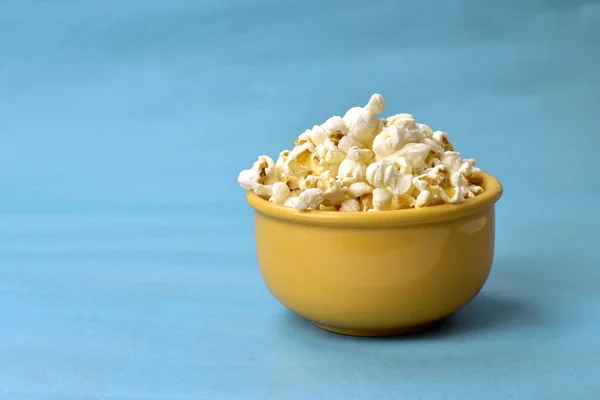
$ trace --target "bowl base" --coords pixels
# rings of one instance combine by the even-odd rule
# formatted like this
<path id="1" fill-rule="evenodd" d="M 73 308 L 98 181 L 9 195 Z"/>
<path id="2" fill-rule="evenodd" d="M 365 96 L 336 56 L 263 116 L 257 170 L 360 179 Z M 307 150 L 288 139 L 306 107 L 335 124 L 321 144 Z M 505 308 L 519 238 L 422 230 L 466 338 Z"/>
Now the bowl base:
<path id="1" fill-rule="evenodd" d="M 371 337 L 379 337 L 405 335 L 425 331 L 432 328 L 440 323 L 442 319 L 433 321 L 422 324 L 411 326 L 395 328 L 377 329 L 364 329 L 342 328 L 334 327 L 314 322 L 312 322 L 314 325 L 326 331 L 348 336 Z"/>

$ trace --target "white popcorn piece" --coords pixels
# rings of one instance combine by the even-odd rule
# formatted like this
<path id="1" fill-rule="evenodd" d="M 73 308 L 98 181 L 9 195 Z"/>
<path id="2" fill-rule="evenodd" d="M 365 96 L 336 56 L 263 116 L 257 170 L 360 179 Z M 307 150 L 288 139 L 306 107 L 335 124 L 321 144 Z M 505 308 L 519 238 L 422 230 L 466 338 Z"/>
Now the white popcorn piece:
<path id="1" fill-rule="evenodd" d="M 275 168 L 277 177 L 280 179 L 282 178 L 284 171 L 284 167 L 286 163 L 289 156 L 290 152 L 289 150 L 284 150 L 279 153 L 279 154 L 278 158 L 275 164 Z"/>
<path id="2" fill-rule="evenodd" d="M 396 153 L 399 157 L 403 157 L 411 168 L 417 168 L 423 165 L 426 158 L 430 151 L 430 147 L 425 144 L 421 143 L 407 143 Z"/>
<path id="3" fill-rule="evenodd" d="M 361 206 L 360 202 L 353 198 L 354 199 L 348 199 L 344 201 L 341 203 L 339 211 L 344 212 L 357 212 L 361 211 L 362 206 Z"/>
<path id="4" fill-rule="evenodd" d="M 463 199 L 462 184 L 461 186 L 462 175 L 457 172 L 452 172 L 450 175 L 450 185 L 444 188 L 440 188 L 438 193 L 444 202 L 449 203 L 456 203 Z"/>
<path id="5" fill-rule="evenodd" d="M 300 190 L 299 185 L 300 187 L 300 181 L 302 178 L 302 176 L 292 176 L 284 175 L 282 179 L 282 181 L 286 182 L 291 191 L 298 190 Z"/>
<path id="6" fill-rule="evenodd" d="M 420 130 L 416 123 L 414 117 L 410 114 L 398 114 L 388 118 L 387 121 L 389 126 L 394 126 L 398 129 L 402 136 L 404 143 L 411 142 L 419 142 L 423 139 L 423 135 Z"/>
<path id="7" fill-rule="evenodd" d="M 390 155 L 400 149 L 403 143 L 404 139 L 402 136 L 401 132 L 397 127 L 392 125 L 384 128 L 374 139 L 372 145 L 373 152 L 379 157 L 385 157 Z"/>
<path id="8" fill-rule="evenodd" d="M 265 185 L 261 184 L 254 180 L 252 188 L 253 192 L 263 198 L 268 199 L 272 196 L 272 185 Z"/>
<path id="9" fill-rule="evenodd" d="M 400 209 L 404 209 L 411 208 L 415 207 L 416 201 L 416 200 L 412 195 L 408 194 L 404 194 L 396 197 L 397 204 L 397 208 Z"/>
<path id="10" fill-rule="evenodd" d="M 284 204 L 290 195 L 290 190 L 286 183 L 280 182 L 275 182 L 272 186 L 272 195 L 268 200 L 277 204 Z"/>
<path id="11" fill-rule="evenodd" d="M 466 189 L 467 193 L 468 193 L 468 197 L 474 197 L 479 194 L 483 193 L 483 188 L 477 185 L 468 185 Z"/>
<path id="12" fill-rule="evenodd" d="M 333 116 L 326 121 L 322 126 L 325 130 L 329 136 L 335 133 L 340 133 L 344 135 L 349 131 L 343 120 L 340 116 Z"/>
<path id="13" fill-rule="evenodd" d="M 298 196 L 296 195 L 292 196 L 291 196 L 286 199 L 283 205 L 287 207 L 294 208 L 296 208 L 296 205 L 298 201 Z"/>
<path id="14" fill-rule="evenodd" d="M 248 190 L 252 190 L 254 181 L 258 179 L 258 174 L 254 171 L 251 169 L 248 169 L 241 171 L 238 176 L 238 182 L 242 188 Z"/>
<path id="15" fill-rule="evenodd" d="M 392 191 L 395 196 L 399 196 L 403 195 L 407 193 L 412 189 L 413 185 L 412 183 L 413 179 L 413 175 L 409 174 L 398 174 L 395 180 L 391 186 Z"/>
<path id="16" fill-rule="evenodd" d="M 337 178 L 342 180 L 343 185 L 346 186 L 359 181 L 363 181 L 365 177 L 365 173 L 367 168 L 365 163 L 347 158 L 340 163 L 338 170 Z"/>
<path id="17" fill-rule="evenodd" d="M 317 188 L 319 184 L 320 177 L 315 175 L 306 175 L 308 176 L 299 178 L 298 183 L 298 188 L 302 191 L 312 188 Z"/>
<path id="18" fill-rule="evenodd" d="M 417 189 L 422 192 L 422 191 L 426 191 L 428 186 L 429 186 L 428 182 L 422 179 L 423 175 L 419 175 L 421 176 L 414 177 L 412 182 L 416 189 Z"/>
<path id="19" fill-rule="evenodd" d="M 367 164 L 372 160 L 374 155 L 372 151 L 368 149 L 361 149 L 355 146 L 349 149 L 347 153 L 347 158 L 353 161 L 359 161 L 364 163 Z"/>
<path id="20" fill-rule="evenodd" d="M 474 167 L 476 164 L 477 163 L 475 159 L 469 158 L 471 159 L 463 159 L 463 161 L 468 163 L 471 166 L 469 167 Z"/>
<path id="21" fill-rule="evenodd" d="M 372 195 L 372 202 L 374 210 L 378 211 L 391 210 L 396 208 L 397 202 L 395 205 L 394 202 L 395 198 L 393 194 L 388 189 L 384 188 L 375 188 Z"/>
<path id="22" fill-rule="evenodd" d="M 435 131 L 432 136 L 432 139 L 438 143 L 439 145 L 443 147 L 445 151 L 450 151 L 454 150 L 453 144 L 449 141 L 447 133 L 442 131 Z"/>
<path id="23" fill-rule="evenodd" d="M 442 163 L 440 159 L 432 155 L 434 154 L 430 153 L 428 157 L 425 161 L 425 169 L 433 168 L 439 165 L 442 165 Z M 418 172 L 421 173 L 423 172 Z"/>
<path id="24" fill-rule="evenodd" d="M 310 138 L 310 130 L 306 129 L 303 133 L 299 135 L 293 143 L 296 146 L 301 145 L 305 143 L 309 142 Z"/>
<path id="25" fill-rule="evenodd" d="M 255 184 L 269 185 L 277 181 L 276 170 L 274 161 L 268 156 L 259 156 L 257 160 L 253 165 L 251 169 L 243 170 L 238 176 L 238 182 L 242 188 L 249 190 L 253 189 Z"/>
<path id="26" fill-rule="evenodd" d="M 386 104 L 385 100 L 383 96 L 379 94 L 373 94 L 370 99 L 368 103 L 368 104 L 364 107 L 373 113 L 378 114 L 384 111 Z"/>
<path id="27" fill-rule="evenodd" d="M 408 162 L 406 158 L 400 155 L 397 152 L 383 158 L 382 160 L 386 161 L 396 166 L 401 173 L 406 174 L 410 174 L 413 172 L 413 168 Z"/>
<path id="28" fill-rule="evenodd" d="M 376 188 L 384 188 L 395 184 L 399 171 L 395 166 L 387 161 L 383 160 L 372 163 L 368 166 L 366 170 L 366 179 L 368 183 L 372 186 Z"/>
<path id="29" fill-rule="evenodd" d="M 348 131 L 347 135 L 359 142 L 365 144 L 369 143 L 372 139 L 372 135 L 376 128 L 377 123 L 377 119 L 374 113 L 362 107 L 353 107 L 343 117 L 344 122 L 348 127 Z"/>
<path id="30" fill-rule="evenodd" d="M 347 135 L 355 140 L 364 144 L 370 144 L 372 141 L 378 124 L 378 120 L 376 116 L 377 111 L 381 112 L 385 106 L 385 101 L 382 96 L 374 93 L 366 107 L 354 107 L 347 111 L 343 118 L 343 122 L 348 128 Z"/>
<path id="31" fill-rule="evenodd" d="M 311 142 L 307 142 L 295 147 L 290 153 L 284 166 L 284 174 L 288 176 L 295 176 L 302 175 L 313 169 L 316 163 L 315 157 L 316 155 L 316 148 Z"/>
<path id="32" fill-rule="evenodd" d="M 430 192 L 426 190 L 422 191 L 421 192 L 417 197 L 415 203 L 415 207 L 420 208 L 418 207 L 423 207 L 429 204 L 431 197 L 432 197 Z"/>
<path id="33" fill-rule="evenodd" d="M 421 135 L 425 138 L 431 138 L 433 135 L 433 130 L 428 126 L 424 124 L 418 123 L 417 122 L 417 127 Z"/>
<path id="34" fill-rule="evenodd" d="M 327 150 L 324 144 L 320 144 L 316 146 L 315 149 L 316 158 L 320 160 L 324 160 L 327 152 Z"/>
<path id="35" fill-rule="evenodd" d="M 364 182 L 356 182 L 352 184 L 351 184 L 348 189 L 348 195 L 352 198 L 358 198 L 366 194 L 370 194 L 372 193 L 374 188 L 368 184 Z"/>
<path id="36" fill-rule="evenodd" d="M 447 177 L 446 177 L 448 170 L 446 166 L 441 164 L 435 167 L 434 167 L 427 171 L 425 178 L 431 185 L 438 186 L 446 184 Z"/>
<path id="37" fill-rule="evenodd" d="M 333 178 L 329 178 L 326 182 L 326 186 L 323 192 L 323 199 L 322 204 L 326 206 L 336 206 L 343 202 L 346 198 L 346 193 L 348 192 L 348 188 L 342 187 L 342 180 L 337 180 Z"/>
<path id="38" fill-rule="evenodd" d="M 316 146 L 323 144 L 324 144 L 328 137 L 326 130 L 322 127 L 317 125 L 313 126 L 313 127 L 311 131 L 309 131 L 308 136 L 313 144 Z"/>
<path id="39" fill-rule="evenodd" d="M 440 155 L 444 153 L 444 147 L 434 140 L 430 138 L 424 138 L 423 143 L 427 145 L 431 150 L 434 153 Z"/>
<path id="40" fill-rule="evenodd" d="M 451 171 L 456 171 L 460 168 L 463 163 L 461 156 L 460 158 L 460 153 L 453 151 L 445 151 L 440 158 L 441 162 Z M 468 162 L 467 165 L 468 167 Z"/>
<path id="41" fill-rule="evenodd" d="M 415 121 L 414 116 L 410 114 L 406 113 L 399 113 L 401 114 L 396 114 L 387 118 L 386 120 L 388 124 L 388 126 L 397 124 L 401 126 L 403 126 L 407 123 L 411 124 L 416 122 Z"/>
<path id="42" fill-rule="evenodd" d="M 348 136 L 343 136 L 339 142 L 338 147 L 342 152 L 347 153 L 351 147 L 363 148 L 363 144 L 360 143 L 354 140 L 352 137 Z"/>
<path id="43" fill-rule="evenodd" d="M 325 151 L 324 159 L 327 164 L 338 164 L 342 162 L 346 158 L 346 154 L 341 150 L 335 144 L 331 139 L 327 139 L 324 144 Z"/>
<path id="44" fill-rule="evenodd" d="M 318 209 L 323 201 L 323 193 L 320 189 L 316 188 L 312 188 L 305 190 L 300 194 L 295 202 L 295 207 L 302 210 L 311 209 Z"/>
<path id="45" fill-rule="evenodd" d="M 362 196 L 361 196 L 359 200 L 362 208 L 362 211 L 365 212 L 373 209 L 373 195 L 371 194 L 366 194 Z"/>

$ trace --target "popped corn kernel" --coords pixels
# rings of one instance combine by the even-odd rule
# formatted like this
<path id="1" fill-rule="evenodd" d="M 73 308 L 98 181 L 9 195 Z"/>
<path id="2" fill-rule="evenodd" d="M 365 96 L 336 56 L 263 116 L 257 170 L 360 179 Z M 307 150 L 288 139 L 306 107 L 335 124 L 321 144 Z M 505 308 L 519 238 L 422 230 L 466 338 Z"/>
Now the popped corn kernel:
<path id="1" fill-rule="evenodd" d="M 338 170 L 337 178 L 342 180 L 343 185 L 349 185 L 356 182 L 364 180 L 365 174 L 367 168 L 366 164 L 361 161 L 353 160 L 349 158 L 345 158 L 340 164 Z"/>
<path id="2" fill-rule="evenodd" d="M 397 176 L 399 173 L 398 169 L 392 164 L 387 161 L 383 160 L 372 163 L 368 166 L 366 170 L 366 179 L 369 184 L 376 188 L 384 188 L 391 185 L 395 183 Z"/>
<path id="3" fill-rule="evenodd" d="M 366 194 L 368 194 L 372 193 L 374 188 L 368 184 L 364 182 L 356 182 L 352 184 L 351 184 L 348 189 L 348 193 L 350 197 L 355 199 L 360 197 Z"/>
<path id="4" fill-rule="evenodd" d="M 372 195 L 372 200 L 373 208 L 377 211 L 391 210 L 396 208 L 397 204 L 398 203 L 394 204 L 396 199 L 392 193 L 388 189 L 384 188 L 375 188 Z"/>
<path id="5" fill-rule="evenodd" d="M 286 183 L 280 182 L 275 182 L 272 186 L 272 194 L 269 201 L 279 204 L 284 204 L 288 198 L 290 194 L 290 190 Z"/>
<path id="6" fill-rule="evenodd" d="M 346 212 L 357 212 L 361 211 L 361 207 L 362 207 L 359 201 L 353 198 L 352 199 L 348 199 L 344 201 L 341 203 L 339 211 Z"/>
<path id="7" fill-rule="evenodd" d="M 315 210 L 319 208 L 323 201 L 323 193 L 320 189 L 316 188 L 311 188 L 303 191 L 297 198 L 295 202 L 294 206 L 300 210 L 315 209 Z"/>

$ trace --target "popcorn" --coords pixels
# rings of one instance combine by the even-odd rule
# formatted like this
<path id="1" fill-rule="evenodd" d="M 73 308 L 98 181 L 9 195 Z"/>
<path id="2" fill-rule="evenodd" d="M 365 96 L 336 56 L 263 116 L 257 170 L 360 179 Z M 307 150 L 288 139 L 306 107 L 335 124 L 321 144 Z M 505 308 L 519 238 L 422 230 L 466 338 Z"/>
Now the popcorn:
<path id="1" fill-rule="evenodd" d="M 268 199 L 272 194 L 272 190 L 271 185 L 277 181 L 276 170 L 275 164 L 271 158 L 267 156 L 259 156 L 258 160 L 254 163 L 252 168 L 241 172 L 238 176 L 238 182 L 243 189 L 252 190 L 258 195 Z"/>
<path id="2" fill-rule="evenodd" d="M 347 158 L 340 163 L 338 170 L 337 178 L 342 180 L 343 185 L 347 186 L 353 183 L 364 180 L 365 174 L 367 168 L 366 164 L 358 160 L 354 160 Z"/>
<path id="3" fill-rule="evenodd" d="M 248 189 L 253 189 L 254 183 L 257 182 L 261 184 L 271 184 L 276 181 L 275 172 L 275 164 L 269 156 L 259 156 L 257 161 L 254 163 L 252 168 L 241 172 L 238 177 L 238 181 L 243 188 Z"/>
<path id="4" fill-rule="evenodd" d="M 298 196 L 289 196 L 285 201 L 283 205 L 287 207 L 294 208 L 296 208 L 296 205 L 298 201 Z"/>
<path id="5" fill-rule="evenodd" d="M 416 203 L 416 199 L 409 194 L 404 194 L 396 197 L 397 204 L 397 208 L 399 209 L 403 209 L 415 207 Z"/>
<path id="6" fill-rule="evenodd" d="M 353 107 L 342 116 L 335 116 L 328 119 L 321 125 L 316 125 L 300 134 L 294 142 L 294 149 L 281 151 L 275 163 L 269 156 L 260 156 L 251 168 L 240 172 L 238 182 L 242 188 L 252 191 L 268 201 L 301 210 L 317 210 L 325 212 L 376 212 L 433 206 L 446 203 L 457 203 L 476 196 L 482 193 L 482 171 L 476 167 L 475 159 L 463 159 L 443 131 L 433 131 L 429 126 L 416 122 L 411 114 L 396 114 L 385 119 L 376 117 L 385 109 L 385 98 L 375 93 L 364 107 Z"/>
<path id="7" fill-rule="evenodd" d="M 427 205 L 430 201 L 431 197 L 431 193 L 425 190 L 420 192 L 416 199 L 415 203 L 415 207 L 423 207 Z"/>
<path id="8" fill-rule="evenodd" d="M 377 211 L 381 211 L 395 209 L 397 205 L 397 200 L 394 205 L 396 199 L 392 193 L 388 189 L 384 188 L 375 188 L 372 195 L 373 196 L 372 200 L 373 208 Z"/>
<path id="9" fill-rule="evenodd" d="M 356 141 L 352 138 L 349 136 L 343 136 L 339 142 L 338 147 L 342 152 L 346 153 L 350 150 L 349 149 L 353 147 L 362 148 L 363 146 L 362 144 Z"/>
<path id="10" fill-rule="evenodd" d="M 283 176 L 284 172 L 284 166 L 286 165 L 290 152 L 289 150 L 285 150 L 281 151 L 275 165 L 275 170 L 277 177 L 281 180 Z"/>
<path id="11" fill-rule="evenodd" d="M 370 194 L 372 193 L 374 188 L 368 184 L 364 182 L 355 182 L 349 186 L 348 193 L 349 194 L 351 198 L 358 198 L 366 194 Z"/>
<path id="12" fill-rule="evenodd" d="M 374 94 L 365 107 L 354 107 L 347 111 L 343 118 L 344 124 L 348 127 L 348 131 L 347 135 L 353 139 L 364 144 L 368 144 L 372 141 L 378 122 L 376 114 L 382 112 L 385 105 L 385 101 L 382 96 L 378 94 Z"/>
<path id="13" fill-rule="evenodd" d="M 252 189 L 254 193 L 262 197 L 267 199 L 271 197 L 272 195 L 272 185 L 264 185 L 254 181 L 253 184 Z"/>
<path id="14" fill-rule="evenodd" d="M 423 140 L 423 135 L 420 130 L 419 127 L 411 114 L 397 114 L 387 119 L 388 126 L 392 126 L 396 127 L 402 136 L 404 142 L 417 142 Z"/>
<path id="15" fill-rule="evenodd" d="M 298 181 L 298 186 L 301 191 L 303 191 L 310 188 L 317 188 L 318 186 L 319 181 L 319 177 L 314 175 L 309 175 L 305 177 L 301 177 Z"/>
<path id="16" fill-rule="evenodd" d="M 428 126 L 424 124 L 417 123 L 417 127 L 419 131 L 419 133 L 425 138 L 423 139 L 431 138 L 433 135 L 433 130 Z"/>
<path id="17" fill-rule="evenodd" d="M 379 157 L 384 157 L 390 155 L 398 150 L 401 146 L 403 142 L 403 138 L 400 131 L 397 127 L 392 125 L 384 128 L 374 139 L 372 145 L 373 152 Z"/>
<path id="18" fill-rule="evenodd" d="M 367 149 L 359 149 L 358 147 L 354 146 L 348 150 L 347 154 L 347 158 L 354 161 L 358 161 L 362 162 L 366 164 L 370 162 L 373 158 L 373 153 L 371 150 Z"/>
<path id="19" fill-rule="evenodd" d="M 435 131 L 432 136 L 433 139 L 445 149 L 443 150 L 450 151 L 454 150 L 454 148 L 453 144 L 449 141 L 447 133 L 440 131 Z"/>
<path id="20" fill-rule="evenodd" d="M 316 149 L 314 145 L 309 142 L 306 142 L 295 147 L 289 154 L 286 162 L 284 166 L 284 174 L 291 176 L 301 175 L 311 170 L 315 164 L 315 157 Z"/>
<path id="21" fill-rule="evenodd" d="M 474 185 L 471 185 L 467 186 L 467 197 L 474 197 L 479 194 L 483 193 L 483 188 L 479 187 L 481 186 Z"/>
<path id="22" fill-rule="evenodd" d="M 398 169 L 392 164 L 387 161 L 383 160 L 372 163 L 368 166 L 366 170 L 366 176 L 367 182 L 371 185 L 376 188 L 385 188 L 396 183 L 397 177 L 399 173 Z"/>
<path id="23" fill-rule="evenodd" d="M 462 164 L 462 160 L 459 153 L 458 152 L 450 151 L 446 151 L 441 155 L 440 160 L 450 171 L 454 171 L 458 170 L 461 166 Z"/>
<path id="24" fill-rule="evenodd" d="M 360 202 L 362 209 L 363 213 L 364 212 L 374 209 L 373 202 L 373 195 L 371 194 L 366 194 L 360 197 Z"/>
<path id="25" fill-rule="evenodd" d="M 353 199 L 348 199 L 344 201 L 341 203 L 339 211 L 346 212 L 357 212 L 361 211 L 361 204 L 356 199 L 352 198 Z"/>
<path id="26" fill-rule="evenodd" d="M 280 182 L 275 182 L 272 186 L 272 194 L 269 201 L 279 204 L 284 204 L 288 198 L 290 194 L 290 190 L 286 183 Z"/>
<path id="27" fill-rule="evenodd" d="M 440 155 L 444 153 L 444 147 L 434 140 L 430 138 L 426 137 L 425 139 L 424 137 L 423 143 L 427 145 L 431 150 L 434 153 Z"/>
<path id="28" fill-rule="evenodd" d="M 342 162 L 346 157 L 346 153 L 341 150 L 335 144 L 331 139 L 327 139 L 323 145 L 325 150 L 324 159 L 326 163 L 331 164 L 338 164 Z"/>
<path id="29" fill-rule="evenodd" d="M 312 130 L 308 133 L 309 140 L 311 141 L 313 145 L 317 146 L 325 143 L 325 142 L 328 138 L 327 132 L 326 131 L 323 127 L 315 125 Z"/>
<path id="30" fill-rule="evenodd" d="M 392 191 L 395 196 L 400 196 L 405 194 L 409 192 L 412 186 L 413 175 L 409 174 L 401 174 L 397 176 L 397 177 L 392 187 Z"/>
<path id="31" fill-rule="evenodd" d="M 373 113 L 376 114 L 382 113 L 385 108 L 386 104 L 384 97 L 379 94 L 373 94 L 368 103 L 365 107 L 365 109 L 367 109 Z"/>
<path id="32" fill-rule="evenodd" d="M 301 210 L 314 209 L 318 209 L 322 203 L 324 199 L 323 193 L 320 189 L 316 188 L 311 188 L 304 191 L 298 196 L 294 202 L 294 207 Z"/>
<path id="33" fill-rule="evenodd" d="M 322 204 L 326 206 L 335 206 L 341 203 L 346 199 L 346 195 L 348 188 L 342 186 L 342 181 L 333 178 L 329 178 L 326 183 L 326 186 L 323 195 L 323 199 Z"/>
<path id="34" fill-rule="evenodd" d="M 426 158 L 430 152 L 430 147 L 425 144 L 421 143 L 408 143 L 402 147 L 396 154 L 401 157 L 405 159 L 410 167 L 415 168 L 421 166 Z"/>
<path id="35" fill-rule="evenodd" d="M 327 133 L 328 137 L 335 136 L 336 133 L 340 133 L 343 135 L 347 135 L 348 129 L 344 122 L 342 118 L 338 116 L 335 116 L 328 119 L 322 126 Z"/>

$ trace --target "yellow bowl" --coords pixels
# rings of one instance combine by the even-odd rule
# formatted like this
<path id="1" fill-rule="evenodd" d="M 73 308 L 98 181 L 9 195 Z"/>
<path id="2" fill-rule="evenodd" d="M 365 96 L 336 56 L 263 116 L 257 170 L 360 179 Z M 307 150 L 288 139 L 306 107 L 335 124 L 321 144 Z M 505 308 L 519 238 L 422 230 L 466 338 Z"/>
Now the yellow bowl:
<path id="1" fill-rule="evenodd" d="M 482 194 L 457 204 L 447 204 L 423 208 L 381 212 L 351 213 L 320 211 L 300 211 L 269 202 L 249 191 L 246 199 L 255 212 L 255 229 L 257 256 L 262 276 L 271 293 L 286 307 L 324 329 L 337 333 L 359 336 L 386 336 L 413 332 L 427 328 L 463 307 L 479 293 L 490 272 L 494 250 L 495 204 L 502 195 L 502 186 L 494 176 L 484 174 Z"/>

